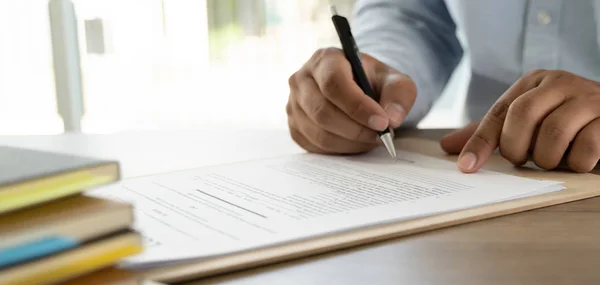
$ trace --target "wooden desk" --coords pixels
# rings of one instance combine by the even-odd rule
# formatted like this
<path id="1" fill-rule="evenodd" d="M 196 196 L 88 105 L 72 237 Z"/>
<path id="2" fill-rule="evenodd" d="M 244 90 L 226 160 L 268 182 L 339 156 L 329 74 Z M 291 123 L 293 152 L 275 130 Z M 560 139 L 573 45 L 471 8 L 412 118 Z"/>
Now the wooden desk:
<path id="1" fill-rule="evenodd" d="M 362 247 L 198 281 L 187 284 L 347 284 L 538 284 L 600 284 L 600 198 L 585 200 L 425 233 Z M 235 140 L 226 140 L 221 131 L 175 132 L 151 132 L 98 135 L 26 136 L 0 137 L 0 144 L 21 146 L 120 159 L 125 177 L 129 177 L 213 164 L 257 158 L 267 155 L 277 155 L 300 152 L 299 148 L 290 139 L 286 130 L 275 131 L 246 131 L 238 132 Z M 425 130 L 408 134 L 435 139 L 446 132 L 445 130 Z"/>

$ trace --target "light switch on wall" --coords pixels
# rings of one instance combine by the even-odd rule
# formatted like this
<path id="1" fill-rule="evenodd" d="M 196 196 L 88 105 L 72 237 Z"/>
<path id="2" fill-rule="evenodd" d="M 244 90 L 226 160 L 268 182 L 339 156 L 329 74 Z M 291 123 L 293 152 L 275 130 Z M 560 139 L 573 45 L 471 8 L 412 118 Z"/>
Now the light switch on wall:
<path id="1" fill-rule="evenodd" d="M 89 54 L 97 54 L 102 55 L 110 52 L 110 35 L 108 27 L 107 22 L 102 19 L 98 18 L 88 19 L 84 20 L 85 26 L 86 52 Z"/>

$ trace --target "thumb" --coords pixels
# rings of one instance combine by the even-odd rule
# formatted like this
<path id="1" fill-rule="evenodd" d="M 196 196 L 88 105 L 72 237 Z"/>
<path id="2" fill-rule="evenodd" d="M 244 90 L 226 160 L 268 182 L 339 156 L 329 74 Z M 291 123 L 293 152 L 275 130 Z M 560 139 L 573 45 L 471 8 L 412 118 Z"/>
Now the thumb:
<path id="1" fill-rule="evenodd" d="M 394 70 L 388 69 L 388 71 L 378 76 L 378 82 L 375 84 L 379 87 L 380 93 L 380 103 L 386 112 L 390 120 L 390 125 L 393 129 L 399 127 L 406 118 L 415 101 L 417 91 L 415 83 L 407 76 Z"/>
<path id="2" fill-rule="evenodd" d="M 443 137 L 440 141 L 440 146 L 446 153 L 451 154 L 459 154 L 472 135 L 473 135 L 479 125 L 480 121 L 476 121 L 471 123 L 463 128 L 453 132 Z"/>

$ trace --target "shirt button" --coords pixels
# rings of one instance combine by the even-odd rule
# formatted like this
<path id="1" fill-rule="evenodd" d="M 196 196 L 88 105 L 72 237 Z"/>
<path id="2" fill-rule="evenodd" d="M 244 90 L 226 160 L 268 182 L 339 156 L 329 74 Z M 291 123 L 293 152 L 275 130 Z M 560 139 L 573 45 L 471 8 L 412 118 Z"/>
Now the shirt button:
<path id="1" fill-rule="evenodd" d="M 546 25 L 550 23 L 551 22 L 551 18 L 549 14 L 547 12 L 543 11 L 541 12 L 539 12 L 537 16 L 537 21 L 538 19 L 539 24 L 544 25 Z"/>

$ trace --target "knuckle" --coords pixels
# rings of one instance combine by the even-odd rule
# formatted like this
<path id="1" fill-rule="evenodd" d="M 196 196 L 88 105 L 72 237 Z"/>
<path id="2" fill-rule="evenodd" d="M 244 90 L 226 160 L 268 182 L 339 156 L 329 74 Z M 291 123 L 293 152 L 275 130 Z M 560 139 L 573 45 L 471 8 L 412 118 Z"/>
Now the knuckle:
<path id="1" fill-rule="evenodd" d="M 292 89 L 297 89 L 298 73 L 299 72 L 294 72 L 290 77 L 289 75 L 288 82 L 288 86 Z"/>
<path id="2" fill-rule="evenodd" d="M 393 73 L 398 75 L 394 77 L 397 78 L 402 90 L 403 90 L 403 94 L 411 94 L 412 96 L 416 96 L 418 89 L 416 84 L 413 79 L 409 76 L 405 74 L 397 72 Z"/>
<path id="3" fill-rule="evenodd" d="M 580 139 L 580 144 L 578 144 L 578 151 L 581 151 L 584 155 L 586 157 L 599 157 L 600 155 L 600 142 L 594 135 L 589 132 L 587 133 L 582 133 Z"/>
<path id="4" fill-rule="evenodd" d="M 559 70 L 549 70 L 545 73 L 551 77 L 554 77 L 561 76 L 562 72 Z"/>
<path id="5" fill-rule="evenodd" d="M 590 94 L 583 94 L 568 100 L 572 101 L 574 106 L 577 106 L 573 109 L 579 112 L 581 112 L 592 115 L 598 115 L 600 111 L 600 98 L 594 98 L 598 96 Z M 570 113 L 573 114 L 573 112 Z"/>
<path id="6" fill-rule="evenodd" d="M 334 146 L 333 136 L 330 133 L 323 129 L 320 129 L 315 132 L 314 138 L 316 145 L 324 149 L 332 149 Z"/>
<path id="7" fill-rule="evenodd" d="M 558 98 L 565 98 L 562 100 L 565 100 L 567 96 L 564 91 L 558 88 L 551 88 L 546 91 L 546 96 L 550 96 Z"/>
<path id="8" fill-rule="evenodd" d="M 588 83 L 591 85 L 595 85 L 585 89 L 587 90 L 583 92 L 583 96 L 579 96 L 576 98 L 582 98 L 582 100 L 581 105 L 591 109 L 595 114 L 600 114 L 600 84 L 596 83 Z"/>
<path id="9" fill-rule="evenodd" d="M 336 48 L 332 47 L 328 47 L 324 48 L 320 48 L 316 50 L 311 59 L 313 62 L 317 63 L 322 61 L 334 55 L 339 54 L 340 51 Z"/>
<path id="10" fill-rule="evenodd" d="M 502 125 L 504 120 L 505 120 L 507 112 L 511 105 L 505 102 L 500 101 L 493 105 L 488 114 L 488 119 L 493 122 L 493 123 Z"/>
<path id="11" fill-rule="evenodd" d="M 513 149 L 508 146 L 504 145 L 500 145 L 499 152 L 500 150 L 500 155 L 510 162 L 511 164 L 516 165 L 523 165 L 526 161 L 527 158 L 526 155 L 520 154 L 518 153 Z"/>
<path id="12" fill-rule="evenodd" d="M 290 121 L 289 126 L 289 131 L 292 138 L 296 143 L 301 144 L 301 141 L 299 132 L 291 123 Z"/>
<path id="13" fill-rule="evenodd" d="M 293 94 L 294 94 L 301 91 L 301 85 L 306 83 L 305 81 L 310 79 L 309 71 L 302 69 L 301 69 L 292 74 L 288 79 L 288 81 L 289 91 Z"/>
<path id="14" fill-rule="evenodd" d="M 310 150 L 310 149 L 309 145 L 307 145 L 305 140 L 302 135 L 297 129 L 291 128 L 290 129 L 290 135 L 293 141 L 297 144 L 302 148 L 306 150 Z"/>
<path id="15" fill-rule="evenodd" d="M 557 87 L 564 86 L 572 85 L 573 84 L 578 84 L 575 86 L 584 86 L 582 85 L 586 83 L 584 82 L 576 82 L 578 81 L 577 77 L 570 73 L 566 71 L 560 70 L 555 70 L 550 73 L 549 76 L 552 80 L 553 81 L 553 85 Z M 554 88 L 557 89 L 559 88 Z"/>
<path id="16" fill-rule="evenodd" d="M 319 49 L 320 54 L 325 57 L 337 54 L 339 53 L 339 49 L 332 47 L 327 47 Z"/>
<path id="17" fill-rule="evenodd" d="M 321 126 L 325 126 L 331 123 L 332 116 L 327 107 L 325 104 L 314 104 L 313 108 L 310 111 L 312 116 L 317 124 Z"/>
<path id="18" fill-rule="evenodd" d="M 294 140 L 294 141 L 298 142 L 299 134 L 299 130 L 298 130 L 293 117 L 288 117 L 288 128 L 291 136 Z"/>
<path id="19" fill-rule="evenodd" d="M 293 117 L 295 116 L 289 115 L 288 114 L 287 119 L 288 126 L 290 130 L 295 129 L 297 129 L 296 118 Z"/>
<path id="20" fill-rule="evenodd" d="M 588 93 L 596 95 L 598 95 L 600 86 L 600 84 L 598 81 L 592 80 L 589 78 L 580 77 L 576 77 L 577 79 L 577 83 L 581 82 L 585 88 L 585 90 L 588 90 Z"/>
<path id="21" fill-rule="evenodd" d="M 562 126 L 560 123 L 555 120 L 550 120 L 552 121 L 544 122 L 543 124 L 541 134 L 552 143 L 555 143 L 569 140 L 567 137 L 566 127 Z"/>
<path id="22" fill-rule="evenodd" d="M 317 61 L 322 57 L 325 52 L 325 48 L 320 48 L 316 50 L 315 51 L 311 57 L 310 61 Z"/>
<path id="23" fill-rule="evenodd" d="M 479 145 L 491 148 L 495 148 L 495 143 L 490 136 L 482 132 L 475 132 L 473 135 L 472 139 Z"/>
<path id="24" fill-rule="evenodd" d="M 355 141 L 360 141 L 365 140 L 369 137 L 369 133 L 370 133 L 368 129 L 364 127 L 359 127 L 352 137 L 351 138 Z"/>
<path id="25" fill-rule="evenodd" d="M 288 116 L 292 116 L 293 112 L 293 110 L 291 98 L 290 97 L 290 101 L 289 99 L 286 105 L 286 113 Z"/>
<path id="26" fill-rule="evenodd" d="M 535 105 L 534 100 L 529 97 L 519 97 L 508 107 L 507 116 L 514 117 L 520 120 L 526 121 L 531 119 L 535 116 L 534 107 Z"/>
<path id="27" fill-rule="evenodd" d="M 306 65 L 308 69 L 313 71 L 314 72 L 319 66 L 324 57 L 324 53 L 325 53 L 323 48 L 322 48 L 315 51 Z"/>
<path id="28" fill-rule="evenodd" d="M 361 113 L 362 113 L 362 109 L 363 105 L 359 103 L 361 102 L 355 101 L 350 101 L 346 104 L 350 105 L 348 107 L 348 115 L 353 119 L 357 119 L 359 118 Z"/>
<path id="29" fill-rule="evenodd" d="M 562 78 L 565 77 L 570 77 L 571 73 L 568 72 L 564 70 L 550 70 L 552 71 L 548 71 L 548 75 L 556 79 Z"/>
<path id="30" fill-rule="evenodd" d="M 532 70 L 528 72 L 523 76 L 526 77 L 530 77 L 539 75 L 539 74 L 547 72 L 547 70 L 545 69 L 535 69 L 533 70 Z"/>
<path id="31" fill-rule="evenodd" d="M 322 74 L 322 89 L 329 93 L 335 92 L 335 91 L 339 89 L 339 83 L 337 79 L 336 74 L 330 70 L 328 70 Z"/>

